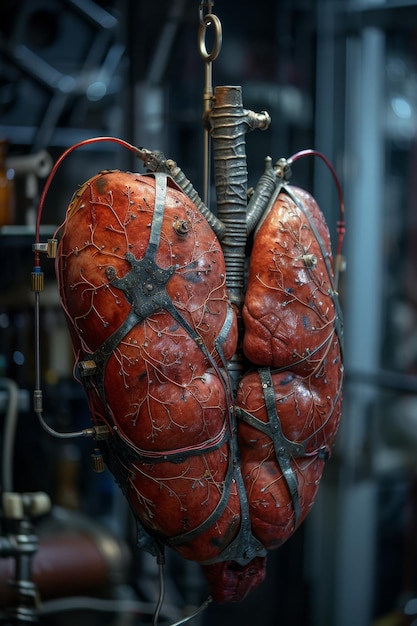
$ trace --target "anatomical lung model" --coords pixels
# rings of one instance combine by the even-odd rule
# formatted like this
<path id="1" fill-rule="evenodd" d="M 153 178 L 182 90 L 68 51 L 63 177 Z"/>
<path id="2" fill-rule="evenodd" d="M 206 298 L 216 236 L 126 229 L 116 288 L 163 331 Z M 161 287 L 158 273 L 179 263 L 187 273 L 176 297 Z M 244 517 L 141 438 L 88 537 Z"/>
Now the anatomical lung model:
<path id="1" fill-rule="evenodd" d="M 72 199 L 60 230 L 56 267 L 60 297 L 71 334 L 78 374 L 88 396 L 95 436 L 107 464 L 124 493 L 137 520 L 139 546 L 162 560 L 165 546 L 200 564 L 208 582 L 211 597 L 218 602 L 239 601 L 264 579 L 267 552 L 282 545 L 300 525 L 312 507 L 340 420 L 343 374 L 342 331 L 330 237 L 321 211 L 310 195 L 288 182 L 291 161 L 266 162 L 265 172 L 253 194 L 248 196 L 244 133 L 251 129 L 268 127 L 268 114 L 255 114 L 242 108 L 240 87 L 217 87 L 205 122 L 212 138 L 217 207 L 216 217 L 206 207 L 176 164 L 160 154 L 129 146 L 146 164 L 145 174 L 116 171 L 100 172 L 82 185 Z"/>
<path id="2" fill-rule="evenodd" d="M 317 204 L 308 193 L 284 183 L 254 234 L 242 313 L 229 301 L 225 261 L 220 241 L 196 206 L 165 172 L 145 175 L 115 171 L 100 173 L 85 183 L 73 198 L 61 231 L 56 264 L 61 301 L 67 316 L 76 358 L 96 426 L 105 426 L 106 436 L 101 443 L 108 465 L 125 493 L 138 521 L 140 545 L 157 555 L 163 544 L 200 563 L 208 580 L 212 597 L 219 602 L 239 600 L 264 578 L 266 551 L 280 546 L 295 530 L 311 509 L 340 418 L 342 373 L 340 316 L 333 284 L 333 265 L 328 231 Z M 236 388 L 227 367 L 243 343 L 243 369 Z"/>

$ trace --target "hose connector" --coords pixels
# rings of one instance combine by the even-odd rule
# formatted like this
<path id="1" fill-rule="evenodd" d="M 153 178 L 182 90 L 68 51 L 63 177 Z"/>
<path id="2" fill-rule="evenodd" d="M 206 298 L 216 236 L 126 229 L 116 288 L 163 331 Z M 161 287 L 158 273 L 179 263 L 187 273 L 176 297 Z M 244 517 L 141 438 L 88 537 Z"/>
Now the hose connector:
<path id="1" fill-rule="evenodd" d="M 35 266 L 32 273 L 31 274 L 31 287 L 32 291 L 36 292 L 40 292 L 43 291 L 44 287 L 44 274 L 39 266 Z"/>

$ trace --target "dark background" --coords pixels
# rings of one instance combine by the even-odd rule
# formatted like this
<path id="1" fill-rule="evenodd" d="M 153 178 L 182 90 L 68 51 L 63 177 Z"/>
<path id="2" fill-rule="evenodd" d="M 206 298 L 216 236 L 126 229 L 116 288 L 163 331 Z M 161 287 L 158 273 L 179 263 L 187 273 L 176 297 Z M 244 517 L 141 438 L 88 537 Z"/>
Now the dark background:
<path id="1" fill-rule="evenodd" d="M 219 0 L 213 8 L 223 27 L 223 46 L 212 67 L 214 85 L 242 85 L 244 107 L 256 111 L 267 110 L 273 119 L 268 131 L 247 134 L 248 184 L 254 186 L 262 173 L 266 155 L 276 160 L 312 146 L 325 152 L 336 168 L 346 194 L 348 275 L 340 287 L 346 322 L 346 382 L 344 423 L 312 517 L 280 550 L 269 555 L 267 581 L 240 605 L 210 606 L 194 623 L 278 626 L 356 626 L 409 624 L 413 618 L 404 615 L 405 602 L 416 594 L 415 495 L 417 324 L 415 168 L 417 115 L 416 3 L 410 2 L 361 3 L 326 0 L 258 0 L 255 4 Z M 198 51 L 199 3 L 195 0 L 162 1 L 122 0 L 2 0 L 0 8 L 0 136 L 8 139 L 10 159 L 47 151 L 54 162 L 69 146 L 94 136 L 115 136 L 149 149 L 159 149 L 178 163 L 200 194 L 203 183 L 203 99 L 205 64 Z M 128 589 L 130 597 L 154 601 L 158 584 L 154 565 L 135 549 L 134 527 L 110 477 L 93 475 L 89 465 L 90 445 L 52 440 L 34 420 L 30 397 L 33 387 L 33 304 L 29 286 L 32 267 L 33 214 L 46 177 L 40 176 L 29 193 L 27 176 L 16 176 L 16 217 L 13 225 L 0 228 L 0 338 L 1 376 L 15 380 L 20 390 L 14 473 L 16 491 L 47 491 L 55 505 L 93 520 L 123 541 L 134 558 L 126 568 L 123 590 L 116 584 L 105 594 L 118 598 Z M 45 260 L 46 291 L 42 296 L 41 340 L 45 411 L 49 423 L 60 431 L 86 427 L 89 418 L 84 396 L 72 379 L 72 357 L 56 291 L 53 263 Z M 46 237 L 63 219 L 67 205 L 78 185 L 102 169 L 141 170 L 142 165 L 125 150 L 108 141 L 71 152 L 57 171 L 44 207 L 42 226 Z M 333 233 L 338 211 L 333 182 L 324 168 L 307 158 L 294 166 L 293 181 L 315 193 Z M 203 601 L 206 588 L 197 570 L 172 557 L 167 566 L 168 600 L 178 607 Z M 94 613 L 76 615 L 80 622 L 119 624 L 120 616 Z M 74 616 L 51 619 L 59 626 Z M 7 398 L 0 396 L 3 416 Z"/>

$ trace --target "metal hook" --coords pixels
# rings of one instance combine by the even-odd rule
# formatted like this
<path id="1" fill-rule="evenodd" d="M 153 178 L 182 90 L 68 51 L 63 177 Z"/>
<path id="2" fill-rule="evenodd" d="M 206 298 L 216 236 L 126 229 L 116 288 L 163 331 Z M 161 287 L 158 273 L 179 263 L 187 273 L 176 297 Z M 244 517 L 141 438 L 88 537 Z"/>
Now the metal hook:
<path id="1" fill-rule="evenodd" d="M 199 31 L 199 48 L 202 58 L 208 63 L 214 61 L 217 57 L 221 49 L 222 41 L 222 28 L 220 20 L 215 14 L 207 13 L 200 22 Z M 212 51 L 208 52 L 206 44 L 206 34 L 208 26 L 213 26 L 215 36 Z M 200 10 L 200 16 L 201 14 L 201 8 Z"/>
<path id="2" fill-rule="evenodd" d="M 204 112 L 203 117 L 205 122 L 204 139 L 204 145 L 203 198 L 207 207 L 210 203 L 209 195 L 210 173 L 210 148 L 208 122 L 208 115 L 210 110 L 213 97 L 212 78 L 212 63 L 217 57 L 220 51 L 222 43 L 222 27 L 219 18 L 211 12 L 213 4 L 212 0 L 201 0 L 199 8 L 199 18 L 200 22 L 198 35 L 200 55 L 206 63 L 205 80 L 205 85 L 203 98 L 204 104 Z M 206 38 L 207 30 L 211 25 L 214 29 L 214 41 L 212 51 L 207 51 Z M 204 8 L 208 10 L 204 15 Z"/>

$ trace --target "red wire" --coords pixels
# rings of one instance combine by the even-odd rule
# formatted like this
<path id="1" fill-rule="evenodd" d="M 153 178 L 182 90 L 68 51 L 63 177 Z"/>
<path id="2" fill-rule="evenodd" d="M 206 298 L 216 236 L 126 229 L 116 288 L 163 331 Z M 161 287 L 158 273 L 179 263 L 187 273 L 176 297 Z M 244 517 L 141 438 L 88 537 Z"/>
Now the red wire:
<path id="1" fill-rule="evenodd" d="M 326 165 L 329 169 L 332 175 L 336 185 L 339 201 L 340 212 L 337 224 L 338 241 L 337 248 L 337 255 L 341 255 L 342 251 L 344 236 L 346 231 L 345 224 L 345 208 L 343 194 L 340 182 L 334 167 L 324 154 L 314 149 L 305 149 L 294 154 L 287 162 L 291 163 L 302 157 L 310 155 L 316 156 L 323 160 Z"/>
<path id="2" fill-rule="evenodd" d="M 45 199 L 57 170 L 65 158 L 76 149 L 83 146 L 95 143 L 108 141 L 120 144 L 133 152 L 138 153 L 139 149 L 127 142 L 116 137 L 100 136 L 83 140 L 71 146 L 60 155 L 51 170 L 46 181 L 40 197 L 37 213 L 35 233 L 35 241 L 38 245 L 40 241 L 40 225 Z M 35 251 L 35 266 L 39 266 L 40 258 L 39 251 Z"/>

